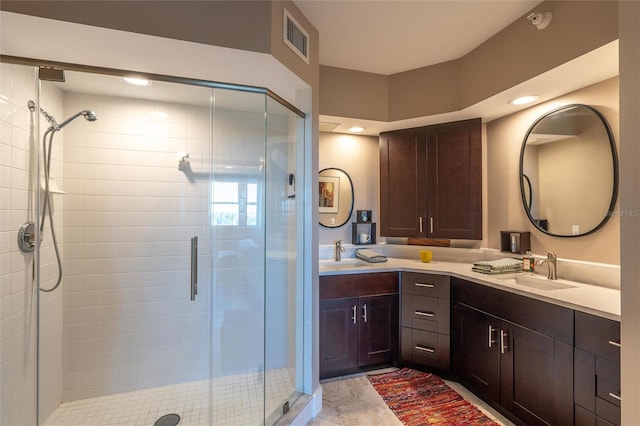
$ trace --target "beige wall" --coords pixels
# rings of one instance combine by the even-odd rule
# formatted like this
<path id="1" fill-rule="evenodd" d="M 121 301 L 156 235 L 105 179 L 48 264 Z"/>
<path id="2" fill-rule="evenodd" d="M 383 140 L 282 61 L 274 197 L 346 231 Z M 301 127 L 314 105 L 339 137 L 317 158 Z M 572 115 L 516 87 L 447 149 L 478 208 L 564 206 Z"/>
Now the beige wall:
<path id="1" fill-rule="evenodd" d="M 485 244 L 491 248 L 499 248 L 499 230 L 530 230 L 532 237 L 532 250 L 538 254 L 544 248 L 556 251 L 559 257 L 580 260 L 616 264 L 620 264 L 620 218 L 614 215 L 603 228 L 590 235 L 576 238 L 562 238 L 549 236 L 539 231 L 530 223 L 522 205 L 519 184 L 519 158 L 522 141 L 529 127 L 539 116 L 559 106 L 574 103 L 591 105 L 601 112 L 610 125 L 616 142 L 619 138 L 618 78 L 613 78 L 517 113 L 493 121 L 487 124 L 487 164 L 485 170 L 487 174 L 487 210 L 488 231 Z"/>
<path id="2" fill-rule="evenodd" d="M 332 244 L 341 239 L 346 243 L 351 243 L 351 222 L 355 220 L 356 210 L 373 210 L 373 221 L 378 222 L 379 165 L 379 158 L 378 137 L 328 133 L 321 132 L 319 136 L 319 163 L 320 169 L 329 168 L 339 168 L 345 171 L 351 178 L 354 188 L 354 202 L 353 215 L 346 225 L 338 228 L 328 228 L 318 225 L 319 231 L 319 245 Z"/>
<path id="3" fill-rule="evenodd" d="M 620 206 L 623 211 L 638 212 L 640 208 L 640 119 L 640 78 L 640 25 L 640 2 L 632 1 L 625 1 L 620 3 L 620 120 L 621 142 L 620 146 L 621 176 Z M 621 425 L 636 425 L 640 424 L 640 354 L 640 276 L 640 263 L 638 259 L 640 251 L 640 217 L 629 215 L 621 218 L 621 307 L 622 314 L 621 331 L 621 390 L 623 396 Z"/>
<path id="4" fill-rule="evenodd" d="M 320 114 L 327 115 L 386 121 L 392 121 L 419 117 L 460 110 L 563 64 L 618 38 L 618 1 L 547 1 L 536 7 L 536 11 L 550 11 L 554 14 L 551 24 L 542 32 L 523 17 L 514 22 L 461 58 L 455 60 L 387 76 L 376 75 L 375 80 L 370 73 L 351 71 L 346 75 L 343 69 L 332 67 L 322 67 L 320 83 L 322 91 Z M 388 87 L 388 94 L 372 101 L 371 90 L 352 90 L 347 88 L 349 82 L 361 81 L 379 80 L 380 87 Z M 380 118 L 379 111 L 388 109 L 388 120 Z"/>
<path id="5" fill-rule="evenodd" d="M 328 66 L 320 66 L 320 79 L 322 90 L 320 94 L 320 113 L 338 116 L 386 121 L 390 120 L 388 107 L 389 101 L 389 78 L 384 75 L 351 70 Z"/>
<path id="6" fill-rule="evenodd" d="M 126 1 L 122 2 L 104 1 L 21 1 L 3 0 L 0 4 L 0 9 L 14 12 L 89 25 L 214 45 L 264 53 L 270 52 L 270 3 L 262 1 L 193 1 L 189 2 L 175 1 Z"/>
<path id="7" fill-rule="evenodd" d="M 222 0 L 210 1 L 97 1 L 84 2 L 78 1 L 24 1 L 2 0 L 0 4 L 0 10 L 101 27 L 248 51 L 270 54 L 310 85 L 317 89 L 319 80 L 318 63 L 319 36 L 317 31 L 291 1 L 226 1 Z M 284 6 L 309 35 L 310 63 L 306 63 L 284 44 L 282 35 Z"/>

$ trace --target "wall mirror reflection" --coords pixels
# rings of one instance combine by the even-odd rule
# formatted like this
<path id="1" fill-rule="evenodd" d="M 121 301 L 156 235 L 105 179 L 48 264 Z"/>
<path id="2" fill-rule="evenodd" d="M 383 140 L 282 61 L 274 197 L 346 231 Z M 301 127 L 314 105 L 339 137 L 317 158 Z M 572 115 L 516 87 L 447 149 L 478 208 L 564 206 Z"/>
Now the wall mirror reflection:
<path id="1" fill-rule="evenodd" d="M 348 222 L 352 213 L 354 198 L 353 185 L 350 177 L 344 170 L 336 168 L 326 168 L 319 172 L 318 188 L 319 194 L 319 221 L 320 225 L 331 228 L 340 227 Z"/>
<path id="2" fill-rule="evenodd" d="M 590 234 L 604 225 L 609 218 L 616 202 L 618 182 L 618 163 L 615 144 L 609 125 L 601 114 L 594 108 L 586 105 L 573 104 L 556 109 L 537 119 L 528 130 L 523 141 L 520 158 L 520 180 L 523 205 L 530 220 L 539 229 L 547 234 L 562 237 L 574 237 Z"/>

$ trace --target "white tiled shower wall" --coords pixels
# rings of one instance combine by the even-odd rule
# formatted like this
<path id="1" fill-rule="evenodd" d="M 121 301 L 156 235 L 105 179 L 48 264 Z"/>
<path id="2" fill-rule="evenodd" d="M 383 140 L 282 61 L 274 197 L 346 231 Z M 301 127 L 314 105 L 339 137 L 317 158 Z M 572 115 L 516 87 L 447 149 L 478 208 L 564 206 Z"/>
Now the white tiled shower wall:
<path id="1" fill-rule="evenodd" d="M 29 99 L 36 100 L 35 72 L 32 68 L 1 63 L 0 69 L 0 272 L 0 425 L 20 425 L 36 423 L 35 405 L 36 401 L 36 336 L 37 296 L 32 279 L 32 255 L 20 253 L 16 243 L 17 229 L 26 220 L 36 220 L 31 215 L 35 199 L 28 171 L 33 166 L 36 156 L 34 142 L 30 137 L 32 116 L 26 105 Z"/>
<path id="2" fill-rule="evenodd" d="M 78 119 L 64 129 L 64 233 L 65 247 L 63 400 L 68 401 L 209 377 L 209 266 L 207 262 L 210 236 L 207 224 L 208 180 L 200 178 L 192 179 L 178 169 L 177 152 L 190 152 L 194 174 L 208 168 L 209 135 L 209 110 L 205 108 L 101 96 L 66 94 L 64 104 L 65 116 L 87 109 L 94 110 L 99 118 L 94 122 Z M 200 262 L 198 297 L 190 302 L 190 238 L 199 236 Z"/>
<path id="3" fill-rule="evenodd" d="M 269 134 L 269 155 L 265 148 L 264 95 L 216 90 L 213 98 L 220 104 L 229 97 L 254 113 L 214 108 L 211 137 L 209 108 L 128 99 L 72 94 L 65 95 L 65 115 L 85 109 L 96 110 L 98 122 L 77 121 L 65 128 L 65 215 L 64 376 L 64 401 L 198 379 L 295 366 L 295 358 L 287 354 L 287 342 L 294 342 L 295 323 L 287 306 L 293 306 L 296 282 L 288 275 L 295 270 L 295 258 L 285 256 L 295 244 L 295 202 L 286 198 L 286 179 L 290 161 L 295 162 L 296 139 L 290 136 L 290 118 Z M 267 207 L 260 205 L 262 226 L 211 227 L 209 215 L 209 156 L 214 157 L 214 180 L 251 180 L 246 175 L 254 173 L 264 182 L 264 169 L 258 165 L 268 157 L 267 178 L 273 185 L 267 189 Z M 199 236 L 199 284 L 197 301 L 189 301 L 190 236 Z M 190 153 L 191 173 L 178 170 L 178 152 Z M 278 121 L 269 118 L 271 128 Z M 265 349 L 265 315 L 267 336 Z"/>

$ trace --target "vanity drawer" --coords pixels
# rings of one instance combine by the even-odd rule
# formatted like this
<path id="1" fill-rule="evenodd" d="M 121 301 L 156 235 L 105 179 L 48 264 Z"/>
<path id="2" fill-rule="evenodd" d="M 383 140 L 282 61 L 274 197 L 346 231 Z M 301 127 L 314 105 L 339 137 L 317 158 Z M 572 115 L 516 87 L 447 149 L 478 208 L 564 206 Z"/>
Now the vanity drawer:
<path id="1" fill-rule="evenodd" d="M 607 401 L 615 406 L 620 407 L 620 367 L 619 363 L 600 357 L 596 357 L 596 393 L 597 397 Z M 598 412 L 596 403 L 596 412 L 600 415 Z"/>
<path id="2" fill-rule="evenodd" d="M 408 294 L 402 294 L 402 326 L 427 331 L 449 334 L 450 326 L 450 303 L 448 300 L 432 297 L 420 296 Z"/>
<path id="3" fill-rule="evenodd" d="M 620 322 L 611 320 L 577 311 L 575 313 L 575 346 L 597 355 L 616 362 L 620 361 Z"/>
<path id="4" fill-rule="evenodd" d="M 450 339 L 448 335 L 418 330 L 406 327 L 402 327 L 402 342 L 401 351 L 403 360 L 416 364 L 447 370 L 449 369 L 450 349 Z"/>
<path id="5" fill-rule="evenodd" d="M 401 276 L 402 288 L 402 293 L 450 299 L 450 277 L 442 275 L 407 272 L 402 272 Z"/>

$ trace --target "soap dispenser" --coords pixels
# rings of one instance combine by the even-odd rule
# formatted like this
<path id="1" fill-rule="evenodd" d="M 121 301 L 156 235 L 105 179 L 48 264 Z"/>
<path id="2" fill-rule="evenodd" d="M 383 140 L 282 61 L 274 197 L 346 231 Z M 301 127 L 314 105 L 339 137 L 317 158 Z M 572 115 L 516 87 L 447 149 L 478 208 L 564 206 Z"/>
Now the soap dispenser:
<path id="1" fill-rule="evenodd" d="M 523 261 L 523 271 L 526 272 L 534 272 L 535 264 L 535 260 L 532 256 L 530 250 L 527 250 L 525 254 L 522 259 Z"/>

